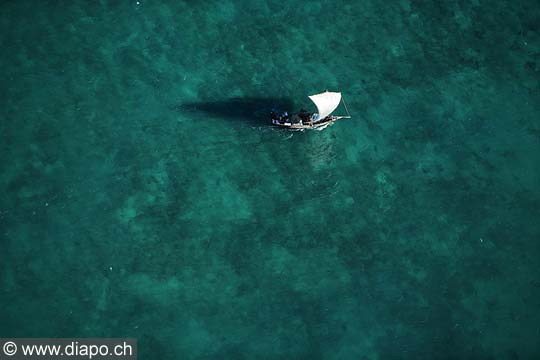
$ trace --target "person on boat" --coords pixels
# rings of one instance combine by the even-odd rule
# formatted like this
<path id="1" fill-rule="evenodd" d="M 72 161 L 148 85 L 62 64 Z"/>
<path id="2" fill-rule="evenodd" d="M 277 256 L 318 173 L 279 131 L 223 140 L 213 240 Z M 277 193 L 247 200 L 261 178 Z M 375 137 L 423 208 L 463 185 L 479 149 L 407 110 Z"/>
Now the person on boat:
<path id="1" fill-rule="evenodd" d="M 301 109 L 298 115 L 299 115 L 302 120 L 303 121 L 307 121 L 309 119 L 309 115 L 306 110 L 302 109 Z"/>

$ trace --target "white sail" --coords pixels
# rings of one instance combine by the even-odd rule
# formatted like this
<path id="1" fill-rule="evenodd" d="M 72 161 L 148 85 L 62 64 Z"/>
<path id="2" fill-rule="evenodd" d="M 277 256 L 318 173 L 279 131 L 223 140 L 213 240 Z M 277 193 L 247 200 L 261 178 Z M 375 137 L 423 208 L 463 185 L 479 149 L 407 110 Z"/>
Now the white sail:
<path id="1" fill-rule="evenodd" d="M 308 97 L 314 102 L 318 109 L 319 119 L 323 119 L 329 115 L 339 106 L 341 99 L 341 93 L 337 92 L 329 92 L 327 91 L 322 93 L 314 95 Z"/>

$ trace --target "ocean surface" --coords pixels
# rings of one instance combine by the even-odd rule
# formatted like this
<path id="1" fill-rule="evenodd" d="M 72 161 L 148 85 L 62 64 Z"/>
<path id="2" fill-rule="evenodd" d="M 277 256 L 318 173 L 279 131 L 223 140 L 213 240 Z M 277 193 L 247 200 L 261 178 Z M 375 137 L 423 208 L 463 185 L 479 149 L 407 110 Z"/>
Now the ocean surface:
<path id="1" fill-rule="evenodd" d="M 141 359 L 540 359 L 540 2 L 536 0 L 496 1 L 259 1 L 206 0 L 196 1 L 20 1 L 1 1 L 0 30 L 0 337 L 137 337 Z M 320 131 L 291 132 L 269 126 L 270 109 L 316 111 L 307 96 L 326 90 L 342 92 L 352 117 Z"/>

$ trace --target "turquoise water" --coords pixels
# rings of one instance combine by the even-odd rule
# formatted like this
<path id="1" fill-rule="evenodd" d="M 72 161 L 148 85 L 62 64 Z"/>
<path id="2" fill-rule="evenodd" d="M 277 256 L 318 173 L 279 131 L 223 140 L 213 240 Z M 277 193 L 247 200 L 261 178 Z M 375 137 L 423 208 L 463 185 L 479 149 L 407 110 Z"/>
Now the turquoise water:
<path id="1" fill-rule="evenodd" d="M 0 18 L 1 69 L 0 146 L 0 337 L 137 337 L 142 359 L 531 359 L 540 357 L 540 7 L 539 1 L 346 1 L 320 2 L 207 1 L 142 1 L 4 1 Z M 314 110 L 307 96 L 325 90 L 342 91 L 353 119 L 340 121 L 322 131 L 290 132 L 270 127 L 267 115 L 271 108 Z"/>

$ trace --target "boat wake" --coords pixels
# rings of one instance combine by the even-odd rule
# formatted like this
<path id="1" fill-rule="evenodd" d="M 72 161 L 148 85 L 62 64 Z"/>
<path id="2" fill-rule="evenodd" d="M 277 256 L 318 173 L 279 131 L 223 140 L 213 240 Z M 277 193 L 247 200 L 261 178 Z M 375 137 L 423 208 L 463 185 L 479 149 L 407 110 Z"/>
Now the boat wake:
<path id="1" fill-rule="evenodd" d="M 316 129 L 314 130 L 321 131 L 327 128 L 331 123 L 328 123 L 328 124 L 315 128 Z"/>

